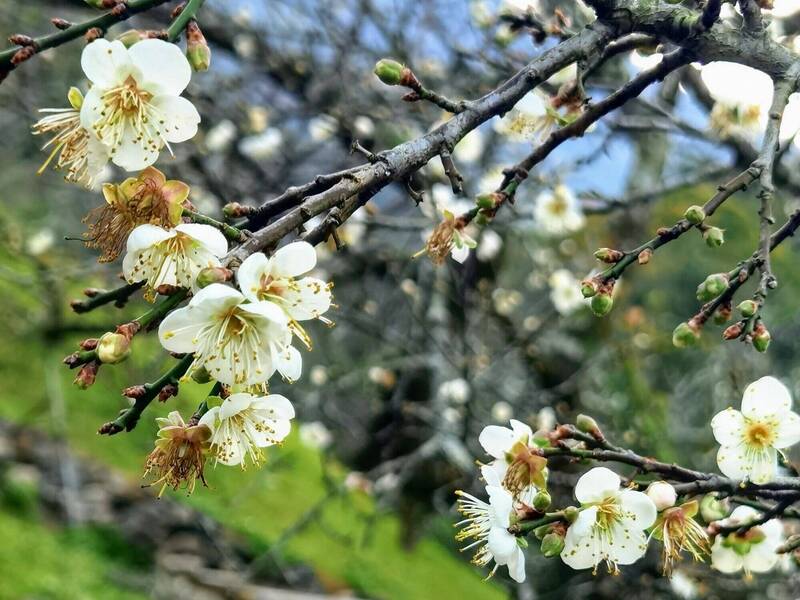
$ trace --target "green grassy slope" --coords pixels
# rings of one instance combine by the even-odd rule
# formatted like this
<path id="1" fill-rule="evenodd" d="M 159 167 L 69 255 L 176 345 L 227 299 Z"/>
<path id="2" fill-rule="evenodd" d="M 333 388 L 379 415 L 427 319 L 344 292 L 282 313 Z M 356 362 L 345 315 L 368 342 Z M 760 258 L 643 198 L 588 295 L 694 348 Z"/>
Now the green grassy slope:
<path id="1" fill-rule="evenodd" d="M 369 497 L 347 495 L 325 501 L 319 518 L 282 543 L 278 553 L 282 561 L 307 563 L 330 589 L 349 588 L 373 598 L 423 598 L 465 597 L 490 600 L 506 597 L 497 585 L 481 582 L 481 574 L 435 540 L 425 538 L 409 552 L 399 546 L 399 521 L 391 515 L 376 515 Z M 118 391 L 124 386 L 152 379 L 169 360 L 152 342 L 137 339 L 134 357 L 119 367 L 102 369 L 96 385 L 84 392 L 71 385 L 72 374 L 58 361 L 73 348 L 67 342 L 48 346 L 42 340 L 28 338 L 24 353 L 11 343 L 0 345 L 0 376 L 3 380 L 26 382 L 20 387 L 0 386 L 0 417 L 27 423 L 43 429 L 52 429 L 46 390 L 63 395 L 67 413 L 65 432 L 74 451 L 124 472 L 137 482 L 145 456 L 151 449 L 156 429 L 152 419 L 178 407 L 187 417 L 211 386 L 182 385 L 180 397 L 166 405 L 153 404 L 133 433 L 107 437 L 95 434 L 99 425 L 113 417 L 124 405 Z M 209 466 L 208 477 L 212 489 L 198 488 L 193 496 L 167 492 L 181 501 L 185 501 L 245 535 L 256 548 L 267 549 L 326 495 L 319 453 L 302 446 L 293 435 L 282 448 L 270 449 L 267 465 L 261 469 L 241 470 Z M 10 535 L 28 552 L 38 552 L 38 538 L 25 538 L 12 531 Z M 340 478 L 341 468 L 333 464 L 328 470 Z M 11 579 L 11 584 L 25 591 L 24 582 Z M 53 568 L 51 577 L 58 578 L 61 571 Z M 105 315 L 112 315 L 115 309 L 107 308 Z M 266 568 L 274 563 L 265 559 Z"/>

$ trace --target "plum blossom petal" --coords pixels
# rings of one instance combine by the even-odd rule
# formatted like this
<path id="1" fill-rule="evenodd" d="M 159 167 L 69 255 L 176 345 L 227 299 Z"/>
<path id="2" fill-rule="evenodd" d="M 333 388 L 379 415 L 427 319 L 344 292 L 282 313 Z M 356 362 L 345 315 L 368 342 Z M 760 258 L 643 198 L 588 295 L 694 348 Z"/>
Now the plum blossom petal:
<path id="1" fill-rule="evenodd" d="M 765 376 L 747 386 L 744 392 L 742 402 L 742 414 L 749 419 L 761 419 L 780 416 L 791 410 L 792 400 L 788 389 L 776 378 L 769 376 Z"/>
<path id="2" fill-rule="evenodd" d="M 585 504 L 601 501 L 611 494 L 617 492 L 621 486 L 621 481 L 618 475 L 606 467 L 596 467 L 581 476 L 578 481 L 575 488 L 575 497 L 580 503 Z"/>

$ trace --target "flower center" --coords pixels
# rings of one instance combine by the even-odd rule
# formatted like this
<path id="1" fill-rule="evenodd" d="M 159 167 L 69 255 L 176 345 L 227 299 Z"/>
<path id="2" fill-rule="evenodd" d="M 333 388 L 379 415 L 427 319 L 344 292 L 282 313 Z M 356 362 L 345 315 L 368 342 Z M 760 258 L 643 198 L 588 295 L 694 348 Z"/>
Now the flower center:
<path id="1" fill-rule="evenodd" d="M 128 128 L 132 130 L 127 134 L 133 136 L 132 143 L 137 144 L 141 143 L 143 149 L 157 151 L 164 141 L 161 135 L 160 127 L 165 123 L 163 116 L 150 102 L 153 97 L 151 93 L 140 88 L 133 77 L 129 76 L 122 85 L 110 89 L 104 92 L 101 98 L 100 117 L 92 126 L 98 138 L 110 147 L 113 155 L 122 142 Z M 158 118 L 158 126 L 151 121 L 153 117 Z"/>
<path id="2" fill-rule="evenodd" d="M 564 215 L 567 211 L 568 207 L 567 203 L 563 199 L 556 195 L 550 203 L 548 207 L 549 212 L 554 216 L 560 217 Z"/>
<path id="3" fill-rule="evenodd" d="M 597 514 L 596 523 L 599 528 L 607 532 L 611 529 L 612 526 L 622 518 L 623 512 L 619 503 L 615 497 L 608 497 L 597 505 Z"/>
<path id="4" fill-rule="evenodd" d="M 258 296 L 260 300 L 281 300 L 284 292 L 287 287 L 291 287 L 291 281 L 284 279 L 279 280 L 274 278 L 270 275 L 265 274 L 260 277 Z"/>
<path id="5" fill-rule="evenodd" d="M 756 422 L 750 422 L 745 426 L 744 437 L 747 444 L 759 448 L 764 448 L 772 445 L 775 437 L 774 430 L 770 423 Z"/>
<path id="6" fill-rule="evenodd" d="M 545 488 L 544 471 L 547 464 L 546 459 L 538 454 L 528 446 L 527 435 L 514 444 L 507 454 L 506 459 L 508 466 L 503 484 L 516 497 L 530 486 L 535 485 L 540 488 Z"/>
<path id="7" fill-rule="evenodd" d="M 120 115 L 130 116 L 138 113 L 147 102 L 152 98 L 152 94 L 146 91 L 139 89 L 136 80 L 130 75 L 122 85 L 111 89 L 104 93 L 103 97 L 105 101 L 104 107 Z"/>
<path id="8" fill-rule="evenodd" d="M 196 356 L 199 363 L 203 363 L 212 375 L 219 376 L 224 366 L 232 375 L 233 383 L 243 384 L 250 380 L 256 380 L 264 374 L 269 362 L 270 344 L 264 344 L 263 332 L 259 327 L 254 316 L 236 306 L 222 313 L 198 334 Z"/>

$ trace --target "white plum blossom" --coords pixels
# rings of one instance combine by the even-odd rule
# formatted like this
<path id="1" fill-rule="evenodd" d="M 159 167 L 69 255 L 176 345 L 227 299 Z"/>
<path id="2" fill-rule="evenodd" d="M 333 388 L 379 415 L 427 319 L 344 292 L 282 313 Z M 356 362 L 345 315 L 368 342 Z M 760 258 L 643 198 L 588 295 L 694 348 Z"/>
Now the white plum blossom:
<path id="1" fill-rule="evenodd" d="M 516 537 L 508 531 L 512 515 L 514 514 L 512 495 L 501 487 L 490 485 L 486 489 L 489 496 L 488 503 L 460 490 L 456 492 L 459 496 L 458 503 L 458 510 L 465 518 L 455 526 L 462 527 L 456 537 L 456 541 L 475 540 L 462 550 L 477 547 L 472 560 L 473 564 L 482 567 L 494 560 L 495 564 L 490 573 L 490 576 L 494 574 L 499 566 L 506 565 L 511 578 L 518 582 L 524 582 L 525 575 L 524 555 Z"/>
<path id="2" fill-rule="evenodd" d="M 558 123 L 557 114 L 549 105 L 549 99 L 541 93 L 535 90 L 525 95 L 505 116 L 499 119 L 493 120 L 492 125 L 495 131 L 499 134 L 507 137 L 513 141 L 527 141 L 531 139 L 545 139 Z"/>
<path id="3" fill-rule="evenodd" d="M 191 66 L 178 46 L 159 39 L 145 39 L 128 48 L 121 42 L 99 39 L 87 45 L 82 54 L 81 65 L 92 86 L 82 104 L 80 116 L 83 127 L 99 139 L 109 150 L 112 162 L 129 171 L 139 170 L 154 163 L 163 147 L 190 139 L 196 134 L 200 117 L 194 105 L 180 95 L 188 85 L 191 77 Z"/>
<path id="4" fill-rule="evenodd" d="M 485 427 L 479 435 L 479 443 L 487 453 L 495 459 L 481 470 L 487 483 L 502 482 L 502 485 L 523 502 L 530 504 L 538 489 L 546 488 L 547 460 L 533 450 L 533 432 L 528 425 L 512 418 L 510 422 L 511 428 L 492 425 Z"/>
<path id="5" fill-rule="evenodd" d="M 313 319 L 319 319 L 329 323 L 322 315 L 330 308 L 332 297 L 330 284 L 314 277 L 297 277 L 312 270 L 316 265 L 316 253 L 313 246 L 307 242 L 300 241 L 291 243 L 279 249 L 270 257 L 262 253 L 255 253 L 246 258 L 239 268 L 237 278 L 242 293 L 253 302 L 265 301 L 273 303 L 281 308 L 289 318 L 290 329 L 310 348 L 311 343 L 309 337 L 298 322 Z"/>
<path id="6" fill-rule="evenodd" d="M 700 73 L 702 79 L 715 101 L 711 114 L 711 127 L 724 138 L 734 134 L 744 135 L 752 138 L 758 135 L 764 130 L 772 100 L 773 90 L 773 82 L 769 75 L 751 67 L 731 62 L 717 61 L 702 66 Z M 800 130 L 800 97 L 792 94 L 783 114 L 780 135 L 781 140 L 788 140 Z"/>
<path id="7" fill-rule="evenodd" d="M 580 230 L 585 225 L 585 217 L 579 201 L 570 188 L 560 183 L 552 190 L 542 191 L 536 198 L 534 210 L 534 217 L 537 227 L 547 234 L 555 236 L 566 235 Z"/>
<path id="8" fill-rule="evenodd" d="M 752 383 L 745 389 L 740 412 L 730 407 L 716 414 L 710 423 L 714 436 L 721 446 L 717 455 L 717 462 L 722 474 L 735 479 L 749 478 L 755 484 L 763 484 L 773 480 L 777 472 L 777 454 L 780 449 L 786 448 L 800 441 L 800 417 L 791 410 L 792 400 L 788 389 L 774 377 L 766 376 Z"/>
<path id="9" fill-rule="evenodd" d="M 571 314 L 580 308 L 586 305 L 586 301 L 581 292 L 580 287 L 580 282 L 568 269 L 558 269 L 552 273 L 548 281 L 551 289 L 550 294 L 550 298 L 557 312 L 562 315 L 567 315 Z"/>
<path id="10" fill-rule="evenodd" d="M 238 148 L 241 153 L 252 160 L 258 160 L 267 158 L 274 154 L 277 149 L 283 144 L 283 135 L 280 130 L 274 127 L 269 127 L 261 133 L 243 138 L 238 144 Z"/>
<path id="11" fill-rule="evenodd" d="M 123 273 L 129 283 L 146 281 L 150 291 L 164 285 L 194 288 L 198 273 L 205 268 L 220 266 L 219 258 L 227 254 L 228 246 L 226 238 L 217 228 L 208 225 L 189 223 L 183 223 L 170 230 L 155 225 L 145 224 L 136 227 L 130 234 L 127 240 L 126 254 L 123 261 Z"/>
<path id="12" fill-rule="evenodd" d="M 618 573 L 618 565 L 632 564 L 645 554 L 648 540 L 645 530 L 655 523 L 657 512 L 655 505 L 644 493 L 620 488 L 621 481 L 618 475 L 604 467 L 595 467 L 580 477 L 576 485 L 575 496 L 582 506 L 579 516 L 568 528 L 561 557 L 566 564 L 574 569 L 596 569 L 600 563 L 605 562 L 610 573 Z"/>
<path id="13" fill-rule="evenodd" d="M 49 113 L 32 126 L 34 135 L 48 135 L 52 136 L 41 149 L 49 151 L 49 155 L 38 171 L 40 175 L 55 158 L 55 169 L 65 171 L 64 177 L 67 181 L 80 184 L 91 189 L 98 182 L 109 160 L 109 149 L 82 124 L 80 111 L 84 101 L 83 94 L 73 86 L 67 96 L 71 108 L 42 109 L 38 112 Z"/>
<path id="14" fill-rule="evenodd" d="M 210 439 L 211 451 L 217 462 L 230 466 L 241 465 L 244 469 L 248 457 L 253 464 L 258 465 L 262 459 L 261 449 L 282 442 L 291 430 L 290 420 L 295 416 L 294 408 L 288 399 L 278 393 L 265 396 L 257 396 L 247 393 L 234 393 L 224 400 L 220 406 L 213 407 L 200 419 L 199 424 L 208 426 L 213 433 Z"/>
<path id="15" fill-rule="evenodd" d="M 288 318 L 281 308 L 270 302 L 248 302 L 240 292 L 222 284 L 214 283 L 198 291 L 187 306 L 171 312 L 159 326 L 159 338 L 165 350 L 181 353 L 194 353 L 195 360 L 190 371 L 203 366 L 214 379 L 225 384 L 254 385 L 266 382 L 276 370 L 287 380 L 292 381 L 299 377 L 302 367 L 302 359 L 298 351 L 291 346 L 292 334 L 288 326 Z"/>
<path id="16" fill-rule="evenodd" d="M 726 535 L 718 535 L 711 550 L 711 567 L 724 573 L 734 573 L 743 569 L 746 574 L 761 573 L 769 571 L 778 564 L 779 557 L 776 551 L 784 542 L 783 526 L 779 519 L 771 519 L 764 523 L 750 528 L 743 534 L 736 532 Z M 744 525 L 757 519 L 761 516 L 756 510 L 748 506 L 738 506 L 728 518 L 718 522 L 724 526 L 733 526 Z"/>

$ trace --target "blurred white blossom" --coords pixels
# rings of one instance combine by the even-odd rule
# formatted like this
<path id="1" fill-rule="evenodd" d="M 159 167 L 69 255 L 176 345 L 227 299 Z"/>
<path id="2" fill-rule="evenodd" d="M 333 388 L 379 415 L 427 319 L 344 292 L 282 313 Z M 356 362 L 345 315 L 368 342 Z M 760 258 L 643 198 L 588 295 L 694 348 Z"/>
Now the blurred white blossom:
<path id="1" fill-rule="evenodd" d="M 311 118 L 308 123 L 308 131 L 310 136 L 313 141 L 318 142 L 324 141 L 331 138 L 336 132 L 338 128 L 338 122 L 335 118 L 324 114 Z"/>
<path id="2" fill-rule="evenodd" d="M 279 129 L 271 127 L 261 133 L 243 138 L 239 143 L 239 151 L 252 160 L 257 160 L 267 158 L 273 154 L 283 144 L 283 135 Z"/>
<path id="3" fill-rule="evenodd" d="M 487 228 L 482 231 L 476 252 L 477 259 L 483 262 L 489 262 L 498 256 L 503 246 L 503 240 L 501 236 L 493 230 Z"/>
<path id="4" fill-rule="evenodd" d="M 230 119 L 224 119 L 217 124 L 208 131 L 205 138 L 205 144 L 209 151 L 216 153 L 225 151 L 236 138 L 237 132 L 236 126 Z"/>
<path id="5" fill-rule="evenodd" d="M 499 401 L 494 403 L 491 409 L 491 416 L 494 421 L 509 421 L 513 416 L 513 408 L 507 401 Z"/>
<path id="6" fill-rule="evenodd" d="M 579 201 L 570 188 L 560 183 L 552 190 L 544 190 L 537 196 L 534 209 L 534 217 L 537 227 L 547 234 L 557 236 L 566 235 L 580 230 L 585 225 L 585 218 Z"/>
<path id="7" fill-rule="evenodd" d="M 27 253 L 32 256 L 39 256 L 44 254 L 51 249 L 55 241 L 55 236 L 53 231 L 47 227 L 39 230 L 27 238 L 25 246 Z"/>
<path id="8" fill-rule="evenodd" d="M 725 573 L 734 573 L 743 569 L 746 574 L 767 572 L 774 568 L 778 562 L 777 548 L 784 543 L 783 524 L 777 519 L 773 519 L 749 529 L 743 534 L 734 533 L 717 536 L 711 551 L 711 567 Z M 728 518 L 718 522 L 724 526 L 742 525 L 757 519 L 761 516 L 755 509 L 743 505 L 737 507 Z"/>
<path id="9" fill-rule="evenodd" d="M 318 421 L 311 421 L 313 422 L 299 424 L 299 435 L 301 442 L 310 447 L 318 449 L 325 449 L 330 446 L 333 440 L 332 434 L 324 424 Z"/>
<path id="10" fill-rule="evenodd" d="M 469 399 L 471 391 L 468 382 L 462 378 L 457 378 L 443 382 L 439 387 L 438 393 L 441 398 L 449 402 L 457 404 L 465 404 Z"/>
<path id="11" fill-rule="evenodd" d="M 549 284 L 551 289 L 550 298 L 556 310 L 562 315 L 567 315 L 571 314 L 581 307 L 586 305 L 586 301 L 581 292 L 580 287 L 580 282 L 568 269 L 558 269 L 552 273 L 549 279 Z"/>

